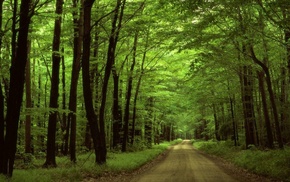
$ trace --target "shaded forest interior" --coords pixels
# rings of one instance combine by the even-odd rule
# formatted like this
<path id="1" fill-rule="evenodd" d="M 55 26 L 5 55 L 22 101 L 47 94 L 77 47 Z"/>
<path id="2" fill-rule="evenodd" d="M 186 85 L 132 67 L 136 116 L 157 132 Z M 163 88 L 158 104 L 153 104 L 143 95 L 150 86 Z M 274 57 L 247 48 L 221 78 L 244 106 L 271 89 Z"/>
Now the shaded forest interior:
<path id="1" fill-rule="evenodd" d="M 290 141 L 290 100 L 289 96 L 290 76 L 290 2 L 283 0 L 270 1 L 264 0 L 245 1 L 241 0 L 188 1 L 176 0 L 98 0 L 18 0 L 8 1 L 0 0 L 0 162 L 0 173 L 12 176 L 15 159 L 24 154 L 46 158 L 43 167 L 57 167 L 56 156 L 69 156 L 72 162 L 77 162 L 77 153 L 94 151 L 96 164 L 106 164 L 108 150 L 125 152 L 145 149 L 164 141 L 171 141 L 178 138 L 213 140 L 231 140 L 234 146 L 242 146 L 246 149 L 253 147 L 273 149 L 283 149 Z"/>

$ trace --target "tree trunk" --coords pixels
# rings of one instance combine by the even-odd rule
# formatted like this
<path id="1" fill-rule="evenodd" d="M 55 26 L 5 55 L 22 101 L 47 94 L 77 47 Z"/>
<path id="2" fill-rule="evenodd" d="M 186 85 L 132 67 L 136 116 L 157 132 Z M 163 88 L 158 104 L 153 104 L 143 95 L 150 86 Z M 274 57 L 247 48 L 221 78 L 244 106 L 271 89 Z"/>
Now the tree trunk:
<path id="1" fill-rule="evenodd" d="M 26 108 L 28 109 L 32 108 L 31 88 L 31 75 L 30 60 L 28 57 L 27 61 L 25 75 L 26 93 Z M 31 111 L 28 111 L 28 114 L 26 115 L 25 130 L 25 153 L 32 153 L 31 148 L 32 148 L 31 143 Z M 31 46 L 31 42 L 29 40 L 28 42 L 28 54 L 29 54 Z"/>
<path id="2" fill-rule="evenodd" d="M 244 123 L 245 127 L 246 141 L 246 146 L 248 149 L 249 145 L 256 145 L 257 143 L 255 137 L 255 129 L 256 131 L 255 124 L 255 119 L 253 97 L 253 92 L 252 94 L 253 86 L 253 81 L 252 68 L 249 66 L 243 66 L 242 78 L 241 82 L 242 86 L 242 97 L 243 105 L 244 117 L 245 121 Z"/>
<path id="3" fill-rule="evenodd" d="M 243 110 L 244 118 L 245 122 L 244 123 L 246 139 L 246 148 L 248 148 L 250 144 L 251 145 L 257 145 L 257 142 L 255 137 L 255 133 L 256 129 L 255 126 L 256 120 L 254 110 L 253 86 L 253 76 L 252 69 L 251 65 L 245 65 L 241 67 L 239 78 L 240 78 L 242 103 L 243 103 Z M 243 16 L 245 12 L 246 11 L 244 11 L 240 9 L 244 7 L 237 7 L 238 11 L 238 16 L 240 25 L 240 29 L 243 34 L 246 35 L 247 33 L 247 28 L 244 22 L 246 21 Z M 248 60 L 248 47 L 246 46 L 246 42 L 242 42 L 241 50 L 237 44 L 238 51 L 242 50 L 241 51 L 245 60 Z M 241 59 L 240 54 L 239 53 L 238 59 L 240 60 Z"/>
<path id="4" fill-rule="evenodd" d="M 99 114 L 100 130 L 102 138 L 101 139 L 105 145 L 105 130 L 104 132 L 105 124 L 105 110 L 107 94 L 107 90 L 110 76 L 115 60 L 115 52 L 118 40 L 119 31 L 120 31 L 123 14 L 124 7 L 125 5 L 125 0 L 122 5 L 121 0 L 117 0 L 114 16 L 112 21 L 112 25 L 111 34 L 109 39 L 109 43 L 107 55 L 107 62 L 105 68 L 104 78 L 102 90 L 102 96 L 100 110 Z M 119 23 L 117 28 L 117 26 L 118 16 L 119 18 Z M 120 8 L 121 6 L 121 12 L 119 16 L 119 13 Z"/>
<path id="5" fill-rule="evenodd" d="M 25 69 L 27 58 L 28 31 L 29 29 L 30 19 L 29 14 L 30 0 L 22 0 L 20 10 L 19 31 L 17 45 L 16 53 L 15 62 L 12 63 L 10 70 L 10 79 L 9 96 L 7 105 L 6 126 L 6 130 L 4 152 L 4 162 L 3 169 L 2 173 L 8 176 L 12 176 L 16 150 L 17 142 L 17 136 L 19 120 L 21 104 L 22 104 L 24 86 L 25 74 Z"/>
<path id="6" fill-rule="evenodd" d="M 86 123 L 85 138 L 85 145 L 88 150 L 91 150 L 92 146 L 91 138 L 92 138 L 91 134 L 90 133 L 90 126 L 88 122 Z"/>
<path id="7" fill-rule="evenodd" d="M 126 96 L 126 101 L 124 115 L 124 134 L 122 146 L 122 152 L 126 152 L 126 150 L 128 139 L 129 120 L 130 110 L 130 103 L 132 92 L 133 77 L 133 73 L 136 61 L 136 57 L 138 38 L 138 32 L 136 32 L 134 38 L 133 53 L 133 57 L 132 64 L 130 70 L 128 81 L 128 84 Z M 134 129 L 132 132 L 134 133 Z"/>
<path id="8" fill-rule="evenodd" d="M 149 45 L 149 35 L 150 31 L 148 29 L 147 31 L 146 38 L 145 49 L 143 53 L 142 59 L 141 68 L 140 74 L 138 79 L 135 92 L 133 104 L 132 124 L 131 138 L 131 142 L 132 146 L 134 144 L 135 136 L 135 131 L 136 119 L 137 107 L 137 103 L 139 92 L 141 85 L 142 78 L 144 74 L 144 64 L 146 59 L 147 53 L 147 49 Z"/>
<path id="9" fill-rule="evenodd" d="M 16 55 L 17 45 L 16 38 L 17 40 L 17 32 L 16 28 L 17 26 L 17 22 L 18 14 L 17 16 L 18 8 L 18 0 L 14 0 L 13 5 L 13 11 L 12 24 L 12 28 L 11 26 L 12 30 L 11 29 L 12 33 L 11 44 L 12 60 L 12 64 L 14 64 Z"/>
<path id="10" fill-rule="evenodd" d="M 46 161 L 43 166 L 46 167 L 56 167 L 55 154 L 56 150 L 55 145 L 56 130 L 57 118 L 57 113 L 56 109 L 58 108 L 59 86 L 59 79 L 60 65 L 61 55 L 59 54 L 60 48 L 61 25 L 61 18 L 63 6 L 63 0 L 57 0 L 56 3 L 56 10 L 55 12 L 57 16 L 55 20 L 54 31 L 52 61 L 52 72 L 51 87 L 50 94 L 51 92 L 49 107 L 54 110 L 50 112 L 49 117 L 48 129 L 47 140 L 47 148 Z"/>
<path id="11" fill-rule="evenodd" d="M 65 65 L 64 48 L 62 48 L 62 54 L 61 58 L 62 68 L 62 107 L 63 111 L 67 110 L 66 109 L 66 79 L 65 75 L 66 69 Z M 67 119 L 67 114 L 66 112 L 63 112 L 62 115 L 61 124 L 60 122 L 61 127 L 61 131 L 63 135 L 63 142 L 61 146 L 61 150 L 62 154 L 64 153 L 65 139 L 64 141 L 66 131 Z"/>
<path id="12" fill-rule="evenodd" d="M 283 131 L 287 130 L 287 126 L 286 122 L 287 122 L 289 117 L 288 110 L 288 106 L 287 99 L 288 101 L 287 85 L 288 87 L 287 80 L 287 72 L 285 67 L 283 66 L 282 65 L 281 72 L 281 91 L 279 101 L 280 99 L 280 105 L 281 109 L 280 114 L 281 126 L 281 130 L 284 143 L 288 143 L 286 142 L 290 139 L 288 135 L 283 135 Z M 289 67 L 290 65 L 290 58 L 289 60 Z M 288 72 L 290 73 L 290 69 Z M 290 50 L 289 53 L 290 55 Z M 290 34 L 289 35 L 290 37 Z"/>
<path id="13" fill-rule="evenodd" d="M 3 169 L 4 165 L 3 160 L 4 162 L 3 154 L 4 156 L 4 150 L 3 150 L 5 146 L 4 145 L 4 129 L 5 131 L 4 124 L 4 94 L 3 96 L 1 81 L 0 83 L 0 149 L 1 147 L 0 154 L 0 174 L 3 173 Z"/>
<path id="14" fill-rule="evenodd" d="M 131 138 L 131 145 L 133 145 L 134 144 L 135 136 L 136 118 L 137 112 L 137 103 L 139 92 L 141 85 L 142 77 L 144 73 L 143 67 L 140 74 L 140 75 L 138 79 L 136 87 L 135 92 L 133 103 L 133 108 L 132 121 Z M 143 64 L 145 62 L 142 62 L 142 66 Z"/>
<path id="15" fill-rule="evenodd" d="M 274 120 L 276 133 L 279 146 L 279 148 L 283 149 L 284 147 L 283 141 L 282 138 L 280 125 L 279 120 L 278 112 L 275 100 L 275 96 L 273 91 L 271 79 L 269 71 L 269 68 L 262 62 L 256 57 L 253 46 L 250 46 L 251 56 L 254 62 L 260 66 L 263 70 L 266 76 L 266 83 L 270 99 L 271 104 L 273 111 Z"/>
<path id="16" fill-rule="evenodd" d="M 70 146 L 69 145 L 70 151 L 70 160 L 74 162 L 76 162 L 76 122 L 77 100 L 77 89 L 80 70 L 81 53 L 82 49 L 83 29 L 83 10 L 80 11 L 79 19 L 78 16 L 77 9 L 78 5 L 77 0 L 73 0 L 73 7 L 74 7 L 76 11 L 73 11 L 74 37 L 73 59 L 72 73 L 71 76 L 70 94 L 69 99 L 69 108 L 70 112 L 68 116 L 67 128 L 66 139 L 68 139 L 69 134 L 70 133 Z M 83 4 L 83 0 L 81 0 L 81 4 Z M 69 132 L 69 126 L 70 128 L 70 132 Z"/>
<path id="17" fill-rule="evenodd" d="M 238 135 L 237 126 L 235 118 L 234 107 L 234 99 L 231 95 L 229 98 L 230 104 L 231 117 L 232 123 L 233 135 L 234 145 L 236 146 L 238 145 L 237 141 L 238 143 Z"/>
<path id="18" fill-rule="evenodd" d="M 221 140 L 219 132 L 219 121 L 217 115 L 216 106 L 217 105 L 213 104 L 213 112 L 214 116 L 215 130 L 215 136 L 217 141 L 220 141 Z"/>
<path id="19" fill-rule="evenodd" d="M 114 87 L 113 92 L 113 106 L 112 110 L 113 118 L 113 148 L 116 148 L 121 142 L 120 133 L 122 126 L 122 112 L 121 107 L 119 103 L 119 76 L 117 73 L 116 68 L 113 68 L 112 70 Z"/>
<path id="20" fill-rule="evenodd" d="M 153 121 L 152 123 L 153 117 L 153 105 L 154 99 L 153 97 L 149 97 L 147 100 L 147 102 L 146 109 L 148 113 L 146 118 L 148 118 L 145 121 L 145 141 L 148 148 L 152 148 L 152 125 Z M 171 130 L 170 129 L 170 134 L 172 134 Z"/>
<path id="21" fill-rule="evenodd" d="M 289 27 L 284 29 L 284 37 L 286 48 L 286 54 L 287 68 L 288 70 L 286 72 L 286 68 L 283 67 L 282 69 L 282 73 L 281 78 L 282 78 L 281 89 L 281 99 L 280 97 L 281 105 L 281 116 L 280 114 L 281 120 L 281 132 L 283 132 L 285 130 L 289 130 L 289 128 L 287 128 L 287 122 L 289 118 L 288 110 L 286 109 L 289 107 L 289 103 L 288 105 L 287 102 L 289 96 L 287 90 L 288 87 L 289 89 L 290 75 L 290 32 Z M 282 10 L 283 18 L 284 22 L 289 22 L 285 24 L 288 25 L 289 25 L 290 21 L 290 10 L 289 6 L 286 6 L 281 8 Z M 289 142 L 290 137 L 286 135 L 282 138 L 286 141 L 284 142 Z M 288 73 L 288 77 L 286 76 L 287 74 L 285 73 Z M 288 82 L 286 81 L 287 79 L 288 81 Z"/>
<path id="22" fill-rule="evenodd" d="M 268 112 L 267 99 L 264 86 L 264 72 L 262 71 L 260 72 L 258 72 L 259 87 L 261 94 L 262 100 L 263 112 L 264 116 L 265 124 L 267 135 L 267 141 L 266 146 L 270 148 L 272 148 L 274 147 L 273 142 L 273 137 L 271 125 L 269 114 Z"/>
<path id="23" fill-rule="evenodd" d="M 96 163 L 100 164 L 104 164 L 106 161 L 106 152 L 107 154 L 105 139 L 104 127 L 104 123 L 100 124 L 100 128 L 99 128 L 97 115 L 95 113 L 93 103 L 91 86 L 90 85 L 90 48 L 91 38 L 90 34 L 91 24 L 91 11 L 94 0 L 85 0 L 84 3 L 84 9 L 83 7 L 84 15 L 84 26 L 83 49 L 82 66 L 83 86 L 83 92 L 85 104 L 86 111 L 86 115 L 90 126 L 91 135 L 92 137 L 94 146 L 96 158 Z"/>
<path id="24" fill-rule="evenodd" d="M 3 173 L 4 161 L 4 150 L 3 150 L 5 146 L 4 145 L 4 129 L 5 131 L 4 122 L 4 96 L 3 94 L 1 80 L 0 83 L 0 149 L 1 147 L 0 154 L 0 174 Z M 3 4 L 4 0 L 0 0 L 0 29 L 2 32 L 2 24 L 3 8 Z M 2 45 L 2 36 L 0 36 L 0 53 L 1 55 Z"/>

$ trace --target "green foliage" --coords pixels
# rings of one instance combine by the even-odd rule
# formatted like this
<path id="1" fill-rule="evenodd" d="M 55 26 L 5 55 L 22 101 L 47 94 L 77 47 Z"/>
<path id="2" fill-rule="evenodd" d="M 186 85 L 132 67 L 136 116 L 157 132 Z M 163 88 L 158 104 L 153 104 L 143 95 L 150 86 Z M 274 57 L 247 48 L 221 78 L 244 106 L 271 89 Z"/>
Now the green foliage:
<path id="1" fill-rule="evenodd" d="M 253 147 L 249 150 L 242 150 L 241 147 L 234 147 L 231 141 L 227 141 L 219 142 L 211 141 L 207 142 L 201 141 L 193 141 L 194 147 L 208 154 L 215 155 L 223 158 L 230 161 L 236 165 L 246 169 L 254 173 L 286 181 L 290 181 L 290 176 L 289 178 L 290 170 L 290 155 L 289 157 L 290 148 L 288 147 L 283 150 L 259 150 L 255 147 Z"/>
<path id="2" fill-rule="evenodd" d="M 288 148 L 284 150 L 271 150 L 267 151 L 255 150 L 244 150 L 239 152 L 239 157 L 235 157 L 233 161 L 235 164 L 251 171 L 255 173 L 288 181 L 290 180 L 289 174 L 290 172 L 290 162 L 289 164 L 290 159 L 289 155 L 290 149 Z"/>
<path id="3" fill-rule="evenodd" d="M 223 157 L 228 155 L 232 153 L 230 152 L 235 150 L 234 147 L 230 147 L 230 145 L 233 146 L 233 143 L 228 141 L 227 142 L 223 141 L 218 142 L 214 141 L 209 141 L 205 142 L 197 141 L 198 142 L 193 142 L 193 145 L 198 149 L 204 151 L 209 154 L 214 155 L 216 155 L 220 157 Z M 230 157 L 229 155 L 228 157 Z"/>
<path id="4" fill-rule="evenodd" d="M 213 105 L 218 107 L 216 113 L 219 124 L 219 133 L 223 139 L 228 138 L 232 135 L 232 116 L 229 110 L 229 98 L 234 98 L 234 116 L 236 120 L 239 134 L 243 132 L 242 126 L 243 112 L 241 101 L 240 76 L 241 67 L 254 64 L 243 58 L 250 55 L 242 55 L 241 45 L 250 42 L 254 45 L 258 57 L 268 56 L 268 64 L 277 95 L 280 99 L 281 68 L 286 66 L 286 59 L 285 44 L 282 40 L 284 35 L 285 20 L 278 20 L 282 16 L 278 3 L 264 5 L 268 17 L 262 18 L 265 27 L 262 31 L 258 21 L 261 9 L 254 1 L 246 3 L 242 0 L 236 1 L 205 1 L 197 0 L 191 1 L 169 0 L 156 1 L 148 0 L 143 4 L 142 0 L 127 1 L 124 16 L 124 23 L 120 32 L 119 43 L 117 49 L 115 66 L 120 78 L 120 105 L 124 106 L 125 91 L 132 57 L 133 35 L 139 30 L 138 44 L 136 52 L 136 69 L 134 73 L 133 87 L 135 88 L 139 75 L 143 76 L 138 97 L 136 127 L 143 129 L 144 122 L 151 120 L 155 129 L 160 129 L 164 126 L 168 126 L 174 129 L 175 137 L 192 138 L 193 133 L 200 127 L 204 128 L 200 134 L 214 138 L 215 128 Z M 54 111 L 48 107 L 50 81 L 51 75 L 51 54 L 54 13 L 54 1 L 46 1 L 44 5 L 39 7 L 32 19 L 30 36 L 31 42 L 30 56 L 31 60 L 33 109 L 22 109 L 17 155 L 21 160 L 16 164 L 18 168 L 27 169 L 36 168 L 42 164 L 32 156 L 24 154 L 25 115 L 30 114 L 32 118 L 32 140 L 36 158 L 45 156 L 48 113 Z M 115 1 L 100 1 L 94 5 L 92 13 L 92 22 L 98 21 L 98 25 L 92 26 L 92 53 L 96 51 L 97 55 L 90 60 L 92 75 L 94 70 L 98 70 L 97 76 L 103 76 L 106 62 L 108 38 L 110 33 L 112 14 L 102 17 L 114 9 Z M 68 109 L 61 109 L 62 103 L 67 108 L 72 65 L 73 45 L 73 32 L 72 11 L 79 11 L 79 8 L 72 8 L 70 2 L 65 2 L 64 7 L 64 14 L 61 47 L 64 47 L 65 77 L 66 87 L 64 91 L 67 100 L 63 102 L 63 94 L 59 97 L 58 120 L 64 112 L 68 115 Z M 9 79 L 11 31 L 12 3 L 4 1 L 3 22 L 3 42 L 0 63 L 0 76 L 2 81 Z M 149 151 L 148 158 L 136 155 L 137 161 L 126 161 L 126 157 L 132 157 L 132 153 L 121 154 L 117 153 L 109 154 L 106 169 L 112 167 L 113 171 L 123 170 L 122 163 L 129 163 L 129 170 L 148 160 L 153 156 Z M 85 113 L 83 103 L 82 87 L 78 87 L 77 112 L 77 151 L 82 153 L 86 124 Z M 231 147 L 233 142 L 223 142 L 217 143 L 212 141 L 204 144 L 199 142 L 194 143 L 200 149 L 219 156 L 227 156 L 236 152 L 237 148 Z M 76 171 L 80 166 L 74 166 L 67 158 L 58 158 L 59 172 L 51 170 L 57 177 L 64 178 L 79 179 L 83 175 Z M 83 164 L 81 168 L 84 173 L 93 173 L 96 177 L 104 168 L 98 168 L 87 160 L 94 161 L 93 156 L 80 155 L 78 161 Z M 113 82 L 110 80 L 106 114 L 106 120 L 107 136 L 111 136 L 110 132 L 112 116 L 111 111 Z M 148 154 L 143 150 L 148 147 L 142 140 L 129 147 L 127 151 Z M 154 97 L 154 104 L 151 109 L 153 117 L 147 118 L 146 101 L 147 97 Z M 56 144 L 60 146 L 63 139 L 63 133 L 58 125 Z M 98 88 L 92 82 L 94 97 L 98 95 L 100 90 L 102 82 L 100 78 Z M 37 181 L 35 177 L 29 175 L 29 181 Z M 243 23 L 239 18 L 238 11 L 242 12 Z M 284 135 L 289 137 L 289 130 L 284 130 Z M 120 158 L 119 164 L 110 160 Z M 253 71 L 261 70 L 257 66 L 253 66 Z M 95 102 L 96 110 L 99 103 L 97 98 Z M 258 151 L 254 146 L 250 152 Z M 47 181 L 53 180 L 52 174 Z M 258 97 L 258 88 L 254 90 Z M 98 41 L 94 40 L 97 33 Z M 201 121 L 206 121 L 205 127 Z M 154 146 L 152 150 L 157 148 L 161 146 Z M 69 177 L 70 172 L 75 174 Z M 241 29 L 241 23 L 245 28 Z"/>
<path id="5" fill-rule="evenodd" d="M 153 146 L 152 149 L 149 149 L 137 152 L 131 153 L 123 153 L 121 154 L 111 153 L 108 157 L 107 167 L 113 172 L 131 171 L 141 166 L 147 162 L 152 160 L 165 150 L 168 146 L 168 143 L 164 143 L 162 144 Z"/>

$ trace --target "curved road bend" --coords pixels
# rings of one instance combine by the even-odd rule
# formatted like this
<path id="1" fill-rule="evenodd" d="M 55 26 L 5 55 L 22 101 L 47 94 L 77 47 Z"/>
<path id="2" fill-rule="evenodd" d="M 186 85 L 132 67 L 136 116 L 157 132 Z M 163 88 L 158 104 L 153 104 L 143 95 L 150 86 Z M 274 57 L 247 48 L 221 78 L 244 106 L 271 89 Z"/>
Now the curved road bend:
<path id="1" fill-rule="evenodd" d="M 133 182 L 238 182 L 234 178 L 230 176 L 220 169 L 214 162 L 202 155 L 197 152 L 193 147 L 189 140 L 184 140 L 183 142 L 173 147 L 166 158 L 155 166 L 144 173 L 137 176 L 130 181 Z"/>

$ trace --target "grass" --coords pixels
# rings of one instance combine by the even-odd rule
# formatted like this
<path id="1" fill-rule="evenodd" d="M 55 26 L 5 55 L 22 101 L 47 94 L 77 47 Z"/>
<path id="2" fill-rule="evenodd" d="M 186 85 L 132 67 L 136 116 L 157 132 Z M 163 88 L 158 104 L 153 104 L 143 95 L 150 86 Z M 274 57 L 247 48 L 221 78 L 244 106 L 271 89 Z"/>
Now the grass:
<path id="1" fill-rule="evenodd" d="M 207 142 L 201 141 L 193 141 L 193 144 L 196 148 L 209 154 L 221 157 L 235 164 L 236 165 L 246 169 L 254 173 L 276 179 L 290 182 L 290 149 L 288 146 L 283 150 L 259 150 L 254 147 L 248 150 L 243 150 L 239 147 L 234 147 L 232 142 L 228 141 L 218 142 L 211 141 Z"/>
<path id="2" fill-rule="evenodd" d="M 169 146 L 181 142 L 181 140 L 176 140 L 172 142 L 164 142 L 159 145 L 155 145 L 150 149 L 135 152 L 119 153 L 108 152 L 107 157 L 107 162 L 105 165 L 101 166 L 95 164 L 95 157 L 93 153 L 78 155 L 77 164 L 71 163 L 68 157 L 57 157 L 56 160 L 58 165 L 57 168 L 45 169 L 41 168 L 41 166 L 44 162 L 44 159 L 33 159 L 33 165 L 29 164 L 29 167 L 24 167 L 22 163 L 21 168 L 23 169 L 15 169 L 13 175 L 12 179 L 7 179 L 3 176 L 0 176 L 0 181 L 19 182 L 61 182 L 65 181 L 69 182 L 80 181 L 87 177 L 97 177 L 105 173 L 109 172 L 117 174 L 123 172 L 128 172 L 132 171 L 149 162 L 168 149 Z"/>

